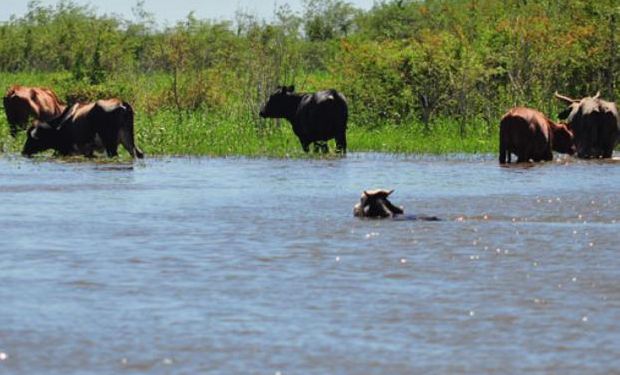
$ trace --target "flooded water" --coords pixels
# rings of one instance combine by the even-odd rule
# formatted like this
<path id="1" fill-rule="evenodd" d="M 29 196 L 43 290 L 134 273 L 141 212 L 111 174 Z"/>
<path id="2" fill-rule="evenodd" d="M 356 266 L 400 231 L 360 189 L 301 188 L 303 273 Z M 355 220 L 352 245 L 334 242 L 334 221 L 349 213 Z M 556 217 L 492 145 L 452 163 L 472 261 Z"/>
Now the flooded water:
<path id="1" fill-rule="evenodd" d="M 179 158 L 151 159 L 133 165 L 35 161 L 5 156 L 0 162 L 0 374 L 336 374 L 517 373 L 606 374 L 620 371 L 620 162 L 559 161 L 528 167 L 499 168 L 495 156 L 406 157 L 377 154 L 352 154 L 341 160 L 302 160 Z M 362 190 L 377 187 L 397 189 L 391 199 L 408 213 L 440 216 L 441 222 L 357 220 L 351 214 Z"/>

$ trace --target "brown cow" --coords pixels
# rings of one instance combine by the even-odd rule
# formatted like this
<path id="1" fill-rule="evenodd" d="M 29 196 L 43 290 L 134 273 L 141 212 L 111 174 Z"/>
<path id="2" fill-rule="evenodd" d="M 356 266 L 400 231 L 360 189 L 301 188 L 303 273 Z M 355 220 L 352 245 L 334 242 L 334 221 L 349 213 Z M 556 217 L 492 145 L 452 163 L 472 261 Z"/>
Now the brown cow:
<path id="1" fill-rule="evenodd" d="M 567 108 L 559 114 L 559 119 L 566 119 L 567 123 L 574 134 L 577 154 L 580 158 L 610 158 L 620 135 L 620 119 L 617 108 L 615 103 L 600 99 L 600 91 L 593 97 L 585 97 L 581 99 L 573 99 L 555 92 L 555 96 L 567 104 Z"/>
<path id="2" fill-rule="evenodd" d="M 25 128 L 27 122 L 30 117 L 43 121 L 49 121 L 55 119 L 64 111 L 66 107 L 52 90 L 45 88 L 14 85 L 10 87 L 3 99 L 3 103 L 10 129 L 11 136 L 15 136 L 20 128 Z"/>
<path id="3" fill-rule="evenodd" d="M 61 116 L 49 122 L 38 121 L 28 129 L 26 142 L 21 153 L 26 156 L 49 149 L 53 149 L 61 155 L 81 154 L 92 158 L 94 150 L 105 150 L 108 156 L 112 157 L 117 155 L 118 143 L 122 144 L 132 157 L 142 158 L 144 153 L 134 144 L 134 113 L 132 108 L 129 104 L 118 99 L 108 99 L 86 104 L 79 103 L 67 108 Z"/>
<path id="4" fill-rule="evenodd" d="M 516 107 L 507 112 L 502 118 L 500 124 L 500 137 L 499 164 L 511 163 L 511 153 L 516 154 L 518 158 L 517 162 L 539 161 L 544 160 L 553 160 L 552 150 L 562 153 L 574 154 L 573 133 L 563 124 L 556 124 L 541 113 L 530 108 Z"/>

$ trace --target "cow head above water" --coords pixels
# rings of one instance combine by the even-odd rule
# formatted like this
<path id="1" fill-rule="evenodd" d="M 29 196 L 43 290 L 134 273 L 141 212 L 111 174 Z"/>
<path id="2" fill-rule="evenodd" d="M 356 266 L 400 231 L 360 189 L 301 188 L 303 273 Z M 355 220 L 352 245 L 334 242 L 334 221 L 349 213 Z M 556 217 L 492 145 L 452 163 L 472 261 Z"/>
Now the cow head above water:
<path id="1" fill-rule="evenodd" d="M 280 86 L 272 93 L 261 108 L 259 115 L 264 118 L 285 118 L 291 116 L 291 111 L 297 107 L 290 104 L 295 101 L 295 97 L 293 96 L 295 89 L 294 85 L 291 86 Z"/>
<path id="2" fill-rule="evenodd" d="M 57 147 L 59 130 L 44 122 L 37 121 L 27 129 L 27 139 L 22 150 L 22 155 L 29 157 L 36 153 Z"/>
<path id="3" fill-rule="evenodd" d="M 584 101 L 588 102 L 592 102 L 597 100 L 600 96 L 600 91 L 596 93 L 596 95 L 592 97 L 585 97 L 581 99 L 574 99 L 564 95 L 559 94 L 556 90 L 554 96 L 558 99 L 566 103 L 567 107 L 557 115 L 560 120 L 568 120 L 569 123 L 579 110 Z"/>
<path id="4" fill-rule="evenodd" d="M 354 217 L 382 218 L 393 217 L 404 213 L 403 208 L 394 206 L 388 199 L 388 196 L 394 192 L 394 190 L 377 189 L 375 190 L 367 190 L 362 193 L 359 204 L 358 202 L 354 208 Z"/>

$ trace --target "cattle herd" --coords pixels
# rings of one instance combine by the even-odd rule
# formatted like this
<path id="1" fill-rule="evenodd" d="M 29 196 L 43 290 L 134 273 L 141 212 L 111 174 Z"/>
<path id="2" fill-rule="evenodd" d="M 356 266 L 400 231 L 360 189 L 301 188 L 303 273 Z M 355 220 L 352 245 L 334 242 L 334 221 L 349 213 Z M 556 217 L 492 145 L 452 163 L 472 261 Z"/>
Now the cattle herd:
<path id="1" fill-rule="evenodd" d="M 3 99 L 4 106 L 12 137 L 20 130 L 27 127 L 27 139 L 22 151 L 23 155 L 30 156 L 38 152 L 51 149 L 61 155 L 81 155 L 92 157 L 95 151 L 105 151 L 108 157 L 116 156 L 119 142 L 133 158 L 142 158 L 144 154 L 134 143 L 134 112 L 131 104 L 115 98 L 99 100 L 91 103 L 77 103 L 69 106 L 64 104 L 51 89 L 36 87 L 25 87 L 16 85 L 9 88 Z M 517 107 L 508 111 L 501 119 L 499 137 L 499 164 L 510 163 L 512 154 L 517 155 L 517 162 L 552 160 L 554 151 L 562 153 L 575 154 L 581 158 L 610 158 L 620 137 L 620 121 L 616 104 L 600 98 L 600 92 L 596 96 L 573 99 L 555 92 L 555 97 L 568 105 L 558 116 L 565 123 L 555 123 L 539 111 L 523 107 Z M 304 151 L 308 152 L 312 143 L 316 151 L 328 152 L 327 141 L 334 138 L 337 151 L 344 154 L 347 146 L 346 137 L 348 109 L 345 97 L 334 89 L 307 94 L 296 93 L 294 86 L 280 86 L 272 93 L 260 110 L 260 116 L 266 118 L 285 118 L 291 123 Z M 372 206 L 392 210 L 396 207 L 387 204 L 387 196 L 384 191 L 366 195 L 372 202 L 376 200 L 382 204 Z M 30 117 L 34 121 L 28 126 Z"/>
<path id="2" fill-rule="evenodd" d="M 513 108 L 504 115 L 500 123 L 500 146 L 499 163 L 503 164 L 510 161 L 511 154 L 517 155 L 517 162 L 552 160 L 552 150 L 562 153 L 575 154 L 581 158 L 611 158 L 615 147 L 620 137 L 620 121 L 616 104 L 600 98 L 600 92 L 592 97 L 585 97 L 581 99 L 574 99 L 561 95 L 556 92 L 555 97 L 567 104 L 567 108 L 558 115 L 566 124 L 557 124 L 536 110 L 521 107 Z"/>
<path id="3" fill-rule="evenodd" d="M 134 143 L 134 112 L 131 105 L 116 98 L 101 100 L 91 103 L 76 103 L 70 106 L 64 105 L 53 91 L 45 88 L 13 86 L 7 92 L 3 100 L 4 107 L 12 136 L 27 125 L 29 118 L 34 118 L 33 122 L 27 129 L 27 139 L 22 151 L 22 155 L 29 156 L 39 152 L 51 149 L 63 156 L 74 155 L 94 156 L 94 151 L 105 151 L 108 157 L 116 156 L 119 143 L 135 158 L 143 158 L 144 154 Z"/>

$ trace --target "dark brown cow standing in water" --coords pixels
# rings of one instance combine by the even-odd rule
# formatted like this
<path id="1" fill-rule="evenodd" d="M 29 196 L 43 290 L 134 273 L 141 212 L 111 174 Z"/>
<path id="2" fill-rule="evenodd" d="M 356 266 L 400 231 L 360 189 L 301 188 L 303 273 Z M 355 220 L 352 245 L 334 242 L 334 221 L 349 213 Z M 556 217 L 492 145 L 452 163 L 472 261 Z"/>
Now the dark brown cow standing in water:
<path id="1" fill-rule="evenodd" d="M 143 153 L 134 143 L 134 113 L 132 108 L 129 104 L 118 99 L 108 99 L 86 104 L 78 103 L 66 109 L 61 116 L 49 122 L 37 122 L 28 129 L 26 142 L 21 153 L 26 156 L 49 149 L 53 149 L 62 155 L 81 154 L 92 158 L 94 150 L 105 150 L 109 157 L 115 156 L 120 142 L 132 157 L 143 158 Z"/>
<path id="2" fill-rule="evenodd" d="M 517 107 L 512 109 L 502 117 L 500 124 L 500 137 L 499 164 L 511 163 L 511 153 L 516 154 L 518 158 L 517 162 L 540 161 L 544 160 L 549 161 L 553 159 L 552 150 L 563 153 L 573 154 L 575 150 L 572 132 L 563 124 L 556 124 L 541 113 L 529 108 Z"/>
<path id="3" fill-rule="evenodd" d="M 577 154 L 580 158 L 608 158 L 612 157 L 614 147 L 618 141 L 620 133 L 620 119 L 617 108 L 615 103 L 600 99 L 600 91 L 593 97 L 585 97 L 581 99 L 573 99 L 555 92 L 555 96 L 568 105 L 566 109 L 559 114 L 559 119 L 565 119 L 574 134 Z"/>
<path id="4" fill-rule="evenodd" d="M 7 92 L 3 99 L 3 103 L 10 129 L 11 136 L 15 136 L 20 128 L 25 128 L 29 118 L 32 117 L 38 120 L 45 121 L 50 121 L 60 116 L 66 107 L 52 90 L 45 88 L 14 85 Z"/>

